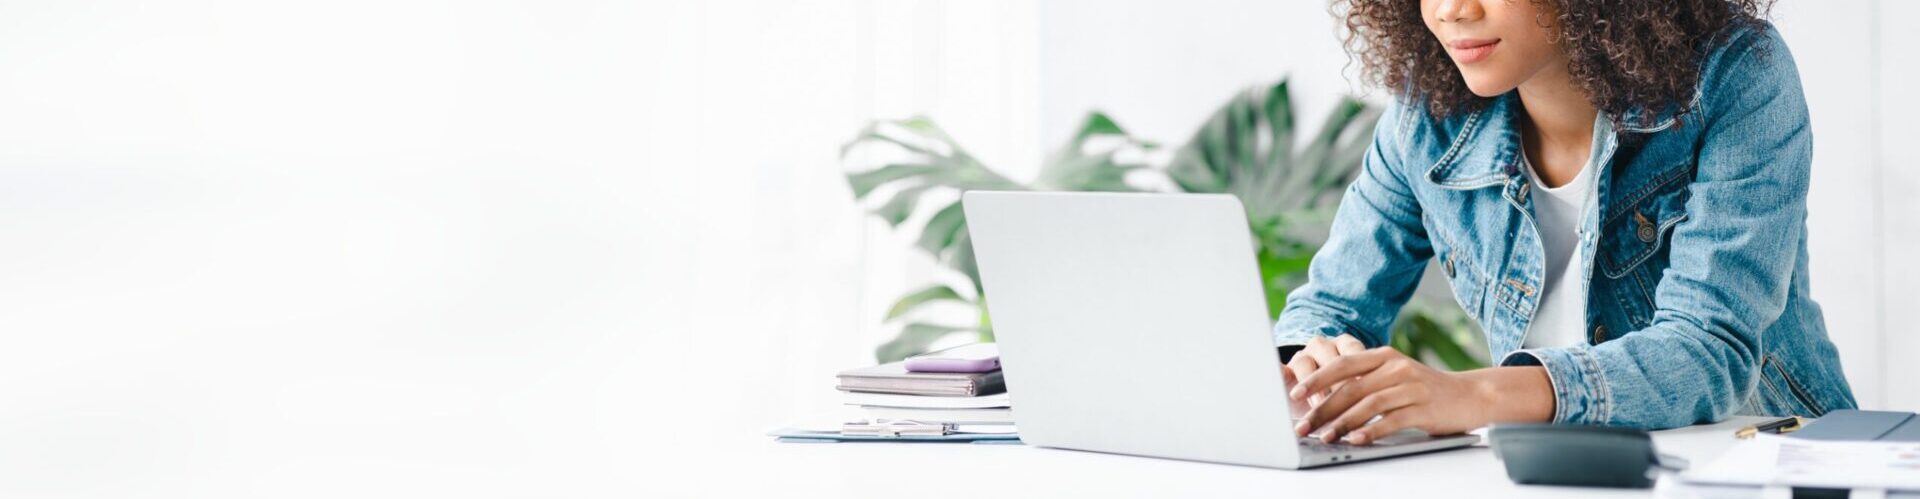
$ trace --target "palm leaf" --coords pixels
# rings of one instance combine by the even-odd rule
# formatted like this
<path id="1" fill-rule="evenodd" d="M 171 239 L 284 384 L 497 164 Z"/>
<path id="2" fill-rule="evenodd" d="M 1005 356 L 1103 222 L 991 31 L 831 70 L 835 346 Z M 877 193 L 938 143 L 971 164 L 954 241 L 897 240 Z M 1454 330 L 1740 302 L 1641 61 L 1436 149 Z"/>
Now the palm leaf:
<path id="1" fill-rule="evenodd" d="M 917 222 L 912 222 L 930 194 L 978 189 L 1010 190 L 1137 191 L 1125 180 L 1130 173 L 1149 169 L 1142 154 L 1156 145 L 1130 136 L 1114 121 L 1102 113 L 1091 113 L 1068 143 L 1050 156 L 1032 187 L 1015 182 L 982 165 L 931 120 L 923 117 L 871 123 L 841 148 L 843 160 L 850 164 L 871 148 L 901 156 L 872 169 L 853 168 L 846 178 L 856 200 L 867 200 L 889 190 L 887 198 L 870 211 L 896 229 L 919 230 L 914 244 L 945 266 L 964 276 L 977 298 L 983 294 L 961 203 L 951 201 Z M 886 321 L 893 321 L 931 302 L 952 302 L 975 305 L 979 312 L 979 324 L 972 329 L 984 340 L 992 340 L 992 328 L 982 300 L 968 301 L 952 288 L 936 285 L 902 297 L 888 311 Z M 884 362 L 923 352 L 934 340 L 969 328 L 918 323 L 905 325 L 898 336 L 876 350 L 876 356 Z"/>
<path id="2" fill-rule="evenodd" d="M 1278 315 L 1290 290 L 1305 282 L 1305 274 L 1319 243 L 1310 239 L 1307 233 L 1325 230 L 1344 190 L 1359 171 L 1381 111 L 1357 99 L 1343 98 L 1329 111 L 1317 133 L 1297 144 L 1289 85 L 1284 80 L 1267 87 L 1239 92 L 1213 113 L 1163 170 L 1173 184 L 1188 192 L 1228 193 L 1239 197 L 1245 207 L 1258 248 L 1257 256 L 1271 314 Z M 1453 332 L 1472 327 L 1467 321 L 1442 321 L 1424 307 L 1408 313 L 1395 327 L 1394 344 L 1413 356 L 1429 354 L 1451 368 L 1460 369 L 1480 363 L 1464 350 Z"/>
<path id="3" fill-rule="evenodd" d="M 948 195 L 973 189 L 1018 190 L 1025 187 L 989 169 L 968 153 L 948 134 L 928 118 L 915 117 L 903 120 L 879 121 L 869 125 L 841 148 L 843 160 L 854 165 L 861 153 L 871 150 L 901 156 L 878 167 L 847 173 L 847 181 L 857 200 L 866 200 L 884 189 L 891 189 L 890 197 L 870 210 L 893 227 L 911 229 L 914 224 L 908 223 L 919 210 L 927 196 L 937 193 Z M 957 202 L 936 209 L 933 215 L 919 222 L 917 244 L 949 267 L 960 270 L 973 264 L 956 262 L 951 257 L 964 229 L 964 221 Z"/>
<path id="4" fill-rule="evenodd" d="M 1416 359 L 1431 359 L 1450 370 L 1461 371 L 1485 367 L 1485 363 L 1467 352 L 1462 344 L 1467 342 L 1456 337 L 1455 331 L 1470 330 L 1471 324 L 1457 308 L 1445 312 L 1421 307 L 1410 307 L 1397 320 L 1393 328 L 1392 341 L 1395 348 Z"/>
<path id="5" fill-rule="evenodd" d="M 1290 209 L 1301 209 L 1315 207 L 1326 201 L 1324 194 L 1329 191 L 1344 188 L 1357 172 L 1363 158 L 1365 149 L 1371 142 L 1371 131 L 1381 112 L 1357 100 L 1345 99 L 1331 110 L 1321 130 L 1301 152 L 1299 160 L 1311 169 L 1301 182 L 1293 184 L 1294 189 L 1282 191 L 1282 195 L 1291 202 Z M 1364 137 L 1365 141 L 1359 141 L 1357 137 Z"/>
<path id="6" fill-rule="evenodd" d="M 1209 118 L 1184 147 L 1177 150 L 1165 173 L 1186 192 L 1234 193 L 1247 206 L 1250 218 L 1260 222 L 1282 219 L 1291 211 L 1328 207 L 1338 200 L 1325 195 L 1343 188 L 1357 170 L 1379 111 L 1348 97 L 1337 104 L 1327 117 L 1320 131 L 1300 148 L 1295 147 L 1295 126 L 1287 82 L 1283 80 L 1263 90 L 1240 91 Z"/>
<path id="7" fill-rule="evenodd" d="M 934 206 L 925 196 L 979 190 L 1139 191 L 1128 176 L 1156 171 L 1184 192 L 1228 193 L 1239 197 L 1247 209 L 1271 313 L 1278 314 L 1290 290 L 1301 283 L 1318 243 L 1301 234 L 1325 228 L 1345 186 L 1353 180 L 1368 148 L 1380 111 L 1358 100 L 1345 98 L 1335 105 L 1316 134 L 1299 143 L 1288 83 L 1284 80 L 1269 86 L 1240 92 L 1210 116 L 1163 168 L 1150 168 L 1144 157 L 1158 145 L 1133 137 L 1104 113 L 1090 113 L 1067 143 L 1048 156 L 1034 182 L 1023 185 L 991 170 L 965 151 L 951 136 L 925 117 L 873 122 L 842 147 L 842 158 L 851 166 L 846 178 L 856 200 L 877 202 L 869 210 L 898 230 L 917 230 L 915 245 L 964 278 L 973 288 L 972 301 L 952 287 L 937 284 L 903 296 L 888 309 L 885 321 L 894 322 L 931 303 L 973 305 L 979 315 L 976 326 L 964 327 L 914 322 L 904 325 L 898 335 L 874 351 L 883 363 L 917 354 L 948 335 L 972 331 L 983 341 L 992 341 L 993 333 L 964 214 L 958 201 Z M 1479 364 L 1461 345 L 1460 332 L 1472 327 L 1462 314 L 1414 308 L 1396 322 L 1393 345 L 1414 356 L 1430 355 L 1454 370 Z M 873 168 L 855 168 L 868 149 L 893 154 Z"/>
<path id="8" fill-rule="evenodd" d="M 933 343 L 951 334 L 968 330 L 968 328 L 934 324 L 914 323 L 905 326 L 895 338 L 877 347 L 875 353 L 876 359 L 883 363 L 898 361 L 910 356 L 926 352 Z"/>
<path id="9" fill-rule="evenodd" d="M 918 176 L 938 175 L 944 169 L 941 165 L 925 164 L 891 164 L 871 171 L 849 174 L 848 179 L 857 199 L 865 197 L 881 185 L 898 180 L 906 179 Z"/>
<path id="10" fill-rule="evenodd" d="M 966 228 L 962 204 L 954 201 L 938 211 L 927 220 L 917 241 L 916 246 L 934 255 L 940 255 L 952 248 Z"/>
<path id="11" fill-rule="evenodd" d="M 1096 112 L 1089 114 L 1071 140 L 1052 155 L 1044 164 L 1034 187 L 1044 190 L 1085 191 L 1130 191 L 1139 190 L 1126 183 L 1125 178 L 1130 172 L 1147 168 L 1142 158 L 1125 158 L 1130 154 L 1143 153 L 1156 147 L 1154 143 L 1131 137 L 1109 117 L 1102 113 Z"/>
<path id="12" fill-rule="evenodd" d="M 882 166 L 846 174 L 857 199 L 864 199 L 881 187 L 888 185 L 942 187 L 958 189 L 1019 189 L 1019 184 L 987 168 L 963 149 L 945 132 L 927 118 L 917 117 L 899 121 L 880 121 L 868 126 L 842 147 L 842 159 L 852 164 L 859 153 L 870 148 L 892 148 L 896 154 L 905 154 L 906 160 L 890 162 Z"/>
<path id="13" fill-rule="evenodd" d="M 943 285 L 934 285 L 909 294 L 901 298 L 889 308 L 884 320 L 889 321 L 899 318 L 922 306 L 932 303 L 947 301 L 966 303 L 970 303 L 951 287 Z"/>

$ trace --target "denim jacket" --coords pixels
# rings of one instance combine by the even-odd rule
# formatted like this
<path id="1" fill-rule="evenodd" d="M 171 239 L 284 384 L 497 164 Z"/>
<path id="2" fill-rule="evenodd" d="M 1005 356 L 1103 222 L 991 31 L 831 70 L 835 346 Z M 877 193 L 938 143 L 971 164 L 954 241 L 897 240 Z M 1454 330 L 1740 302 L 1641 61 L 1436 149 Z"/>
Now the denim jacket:
<path id="1" fill-rule="evenodd" d="M 1389 344 L 1389 327 L 1431 259 L 1440 264 L 1458 302 L 1483 330 L 1491 356 L 1501 365 L 1543 365 L 1554 389 L 1553 422 L 1649 428 L 1677 427 L 1742 414 L 1815 416 L 1856 405 L 1818 306 L 1809 293 L 1806 217 L 1811 148 L 1809 120 L 1795 63 L 1777 33 L 1770 27 L 1730 31 L 1709 46 L 1691 112 L 1629 110 L 1604 144 L 1593 199 L 1580 224 L 1576 265 L 1584 265 L 1588 290 L 1586 343 L 1572 347 L 1521 349 L 1543 289 L 1544 255 L 1533 214 L 1529 179 L 1521 170 L 1520 103 L 1513 91 L 1476 110 L 1437 118 L 1421 103 L 1401 100 L 1381 118 L 1360 172 L 1340 203 L 1328 241 L 1311 262 L 1308 283 L 1291 293 L 1274 329 L 1279 345 L 1299 344 L 1314 335 L 1351 334 L 1373 348 Z"/>

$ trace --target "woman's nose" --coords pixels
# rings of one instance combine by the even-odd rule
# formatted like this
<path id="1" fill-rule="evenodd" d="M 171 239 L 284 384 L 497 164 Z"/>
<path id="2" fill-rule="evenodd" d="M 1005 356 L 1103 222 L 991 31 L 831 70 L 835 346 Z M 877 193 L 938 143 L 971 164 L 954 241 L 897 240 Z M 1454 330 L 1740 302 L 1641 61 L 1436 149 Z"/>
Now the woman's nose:
<path id="1" fill-rule="evenodd" d="M 1433 0 L 1437 3 L 1432 14 L 1436 21 L 1446 23 L 1471 21 L 1478 19 L 1484 14 L 1480 4 L 1480 0 Z"/>

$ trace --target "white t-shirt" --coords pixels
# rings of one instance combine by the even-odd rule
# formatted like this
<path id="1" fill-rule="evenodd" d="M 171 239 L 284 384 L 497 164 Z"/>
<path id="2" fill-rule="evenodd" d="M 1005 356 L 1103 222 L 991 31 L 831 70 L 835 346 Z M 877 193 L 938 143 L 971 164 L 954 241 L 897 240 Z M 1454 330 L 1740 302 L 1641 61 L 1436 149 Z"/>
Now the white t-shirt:
<path id="1" fill-rule="evenodd" d="M 1575 346 L 1586 343 L 1586 309 L 1588 292 L 1584 277 L 1587 262 L 1577 261 L 1579 243 L 1578 228 L 1596 192 L 1594 185 L 1605 139 L 1611 135 L 1610 123 L 1603 114 L 1598 114 L 1593 127 L 1594 131 L 1589 159 L 1573 180 L 1557 188 L 1546 187 L 1539 179 L 1532 164 L 1521 154 L 1523 168 L 1532 183 L 1534 217 L 1545 252 L 1545 280 L 1541 298 L 1523 344 L 1524 348 L 1541 348 Z"/>

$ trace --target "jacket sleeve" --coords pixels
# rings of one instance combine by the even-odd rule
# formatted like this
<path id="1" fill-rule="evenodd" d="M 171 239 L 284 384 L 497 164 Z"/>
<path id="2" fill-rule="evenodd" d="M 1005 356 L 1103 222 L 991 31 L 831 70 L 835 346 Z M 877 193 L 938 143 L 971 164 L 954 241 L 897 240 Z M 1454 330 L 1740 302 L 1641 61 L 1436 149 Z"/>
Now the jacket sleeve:
<path id="1" fill-rule="evenodd" d="M 1401 306 L 1408 301 L 1432 252 L 1421 218 L 1421 209 L 1396 163 L 1402 155 L 1399 134 L 1416 111 L 1397 101 L 1379 120 L 1359 174 L 1348 187 L 1338 207 L 1327 241 L 1310 262 L 1307 283 L 1291 292 L 1274 328 L 1277 345 L 1300 345 L 1313 336 L 1353 335 L 1372 348 L 1389 343 L 1389 328 Z"/>
<path id="2" fill-rule="evenodd" d="M 1694 112 L 1704 128 L 1684 221 L 1676 225 L 1671 236 L 1670 265 L 1654 291 L 1655 310 L 1648 327 L 1599 345 L 1515 351 L 1501 361 L 1506 365 L 1543 364 L 1551 378 L 1556 402 L 1553 422 L 1649 428 L 1668 428 L 1723 419 L 1740 408 L 1744 396 L 1756 383 L 1761 333 L 1782 316 L 1787 302 L 1797 251 L 1804 234 L 1811 147 L 1808 115 L 1792 57 L 1771 29 L 1748 32 L 1728 44 L 1703 72 L 1699 107 Z"/>

